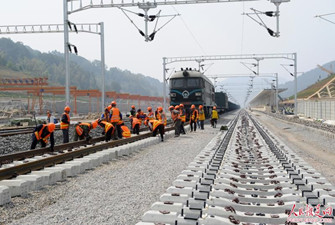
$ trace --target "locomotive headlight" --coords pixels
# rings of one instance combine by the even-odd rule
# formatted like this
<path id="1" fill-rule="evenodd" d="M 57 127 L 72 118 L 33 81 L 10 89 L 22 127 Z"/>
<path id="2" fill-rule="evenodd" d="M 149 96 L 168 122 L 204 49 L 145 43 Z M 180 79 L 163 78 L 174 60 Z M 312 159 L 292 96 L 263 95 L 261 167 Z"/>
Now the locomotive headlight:
<path id="1" fill-rule="evenodd" d="M 170 93 L 171 98 L 172 97 L 176 97 L 176 93 Z"/>
<path id="2" fill-rule="evenodd" d="M 201 92 L 197 92 L 196 91 L 195 96 L 201 96 L 203 94 Z"/>

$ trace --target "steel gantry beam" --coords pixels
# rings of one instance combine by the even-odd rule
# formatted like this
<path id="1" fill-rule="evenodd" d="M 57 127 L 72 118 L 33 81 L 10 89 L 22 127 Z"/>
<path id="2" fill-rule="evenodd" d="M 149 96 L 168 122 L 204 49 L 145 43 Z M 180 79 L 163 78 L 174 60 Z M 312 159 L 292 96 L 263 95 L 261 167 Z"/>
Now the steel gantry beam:
<path id="1" fill-rule="evenodd" d="M 100 35 L 101 57 L 101 64 L 102 86 L 101 90 L 102 94 L 102 111 L 104 110 L 105 88 L 105 55 L 104 50 L 105 52 L 104 41 L 104 22 L 96 23 L 71 23 L 70 24 L 68 20 L 66 24 L 46 24 L 24 25 L 4 25 L 0 26 L 0 35 L 13 34 L 35 34 L 40 33 L 38 34 L 49 33 L 65 33 L 65 29 L 67 32 L 86 33 L 95 34 Z M 65 85 L 66 105 L 70 105 L 70 92 L 69 88 L 70 84 L 69 80 L 69 64 L 68 60 L 69 56 L 68 55 L 69 41 L 67 41 L 65 45 L 65 59 L 66 57 L 65 63 L 66 83 Z M 69 26 L 72 28 L 69 31 Z"/>
<path id="2" fill-rule="evenodd" d="M 273 59 L 283 59 L 293 61 L 294 71 L 294 96 L 295 106 L 294 111 L 296 116 L 297 112 L 297 53 L 277 53 L 275 54 L 251 54 L 229 55 L 222 55 L 200 56 L 177 57 L 163 57 L 163 86 L 164 108 L 165 111 L 166 107 L 166 82 L 167 84 L 166 75 L 166 65 L 178 62 L 196 62 L 200 64 L 200 62 L 209 61 L 215 61 L 238 60 L 256 60 L 258 63 L 260 60 Z"/>

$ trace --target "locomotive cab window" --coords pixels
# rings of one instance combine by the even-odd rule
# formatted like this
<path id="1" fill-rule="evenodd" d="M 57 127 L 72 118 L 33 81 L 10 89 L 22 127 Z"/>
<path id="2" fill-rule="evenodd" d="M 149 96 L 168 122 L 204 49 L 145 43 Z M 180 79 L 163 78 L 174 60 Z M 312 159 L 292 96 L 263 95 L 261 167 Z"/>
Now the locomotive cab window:
<path id="1" fill-rule="evenodd" d="M 186 86 L 189 87 L 199 87 L 201 86 L 201 82 L 199 81 L 202 81 L 198 78 L 188 78 L 190 79 L 186 79 Z"/>
<path id="2" fill-rule="evenodd" d="M 184 79 L 171 79 L 170 82 L 170 87 L 173 88 L 179 88 L 184 87 Z"/>

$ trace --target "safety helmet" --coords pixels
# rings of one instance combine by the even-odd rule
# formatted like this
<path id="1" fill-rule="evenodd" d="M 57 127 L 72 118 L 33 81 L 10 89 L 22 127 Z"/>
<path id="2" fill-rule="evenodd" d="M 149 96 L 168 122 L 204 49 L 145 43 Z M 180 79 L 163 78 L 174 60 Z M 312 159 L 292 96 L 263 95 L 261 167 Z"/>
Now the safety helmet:
<path id="1" fill-rule="evenodd" d="M 202 109 L 204 107 L 201 105 L 199 105 L 199 109 Z"/>
<path id="2" fill-rule="evenodd" d="M 193 103 L 191 106 L 191 109 L 195 109 L 195 105 Z"/>
<path id="3" fill-rule="evenodd" d="M 181 107 L 184 107 L 184 105 L 182 104 L 178 105 Z"/>
<path id="4" fill-rule="evenodd" d="M 55 128 L 55 124 L 54 123 L 50 123 L 46 126 L 48 126 L 48 130 L 51 134 L 53 132 Z"/>
<path id="5" fill-rule="evenodd" d="M 116 101 L 112 101 L 111 104 L 112 106 L 116 106 Z"/>
<path id="6" fill-rule="evenodd" d="M 170 106 L 169 109 L 170 110 L 174 109 L 174 106 Z"/>
<path id="7" fill-rule="evenodd" d="M 213 110 L 216 110 L 216 106 L 213 106 Z"/>
<path id="8" fill-rule="evenodd" d="M 68 106 L 67 105 L 64 109 L 64 111 L 70 112 L 71 110 L 72 109 Z"/>
<path id="9" fill-rule="evenodd" d="M 133 109 L 135 109 L 135 106 L 133 105 L 130 107 Z"/>
<path id="10" fill-rule="evenodd" d="M 95 129 L 97 126 L 98 125 L 97 121 L 93 121 L 95 122 L 92 122 L 92 129 Z"/>
<path id="11" fill-rule="evenodd" d="M 180 108 L 178 104 L 176 107 L 175 105 L 175 109 L 178 110 Z"/>
<path id="12" fill-rule="evenodd" d="M 163 111 L 163 108 L 162 107 L 158 107 L 158 111 Z"/>
<path id="13" fill-rule="evenodd" d="M 152 107 L 147 107 L 147 110 L 150 111 L 152 110 Z"/>

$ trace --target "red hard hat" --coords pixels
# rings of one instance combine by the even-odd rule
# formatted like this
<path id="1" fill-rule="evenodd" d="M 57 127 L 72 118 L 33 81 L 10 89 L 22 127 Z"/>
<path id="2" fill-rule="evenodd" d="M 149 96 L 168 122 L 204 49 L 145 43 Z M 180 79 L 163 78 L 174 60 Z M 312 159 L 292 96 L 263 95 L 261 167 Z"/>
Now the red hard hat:
<path id="1" fill-rule="evenodd" d="M 178 105 L 181 107 L 184 107 L 184 105 L 182 104 Z"/>
<path id="2" fill-rule="evenodd" d="M 176 108 L 174 109 L 178 110 L 179 109 L 179 105 L 178 105 L 174 107 Z"/>
<path id="3" fill-rule="evenodd" d="M 158 111 L 163 111 L 163 108 L 162 107 L 158 107 Z"/>
<path id="4" fill-rule="evenodd" d="M 110 105 L 106 108 L 110 111 L 112 107 L 111 105 Z"/>
<path id="5" fill-rule="evenodd" d="M 131 108 L 135 109 L 135 106 L 133 105 L 132 104 Z"/>
<path id="6" fill-rule="evenodd" d="M 201 105 L 199 105 L 199 109 L 202 109 L 204 107 Z"/>
<path id="7" fill-rule="evenodd" d="M 51 134 L 53 132 L 55 128 L 55 124 L 54 123 L 50 123 L 46 126 L 48 126 L 48 130 Z"/>
<path id="8" fill-rule="evenodd" d="M 64 109 L 64 111 L 69 111 L 70 113 L 71 109 L 69 106 L 68 107 L 67 105 Z"/>
<path id="9" fill-rule="evenodd" d="M 116 101 L 112 101 L 111 103 L 112 107 L 114 104 L 116 107 Z"/>
<path id="10" fill-rule="evenodd" d="M 153 109 L 150 107 L 148 107 L 147 110 L 150 111 Z"/>
<path id="11" fill-rule="evenodd" d="M 95 122 L 92 122 L 92 128 L 95 129 L 96 128 L 98 124 L 97 121 L 93 121 Z"/>
<path id="12" fill-rule="evenodd" d="M 195 109 L 195 105 L 193 105 L 195 104 L 191 105 L 191 109 Z"/>
<path id="13" fill-rule="evenodd" d="M 174 106 L 170 106 L 169 109 L 169 110 L 174 109 Z"/>
<path id="14" fill-rule="evenodd" d="M 216 106 L 213 106 L 214 111 L 216 108 Z"/>

